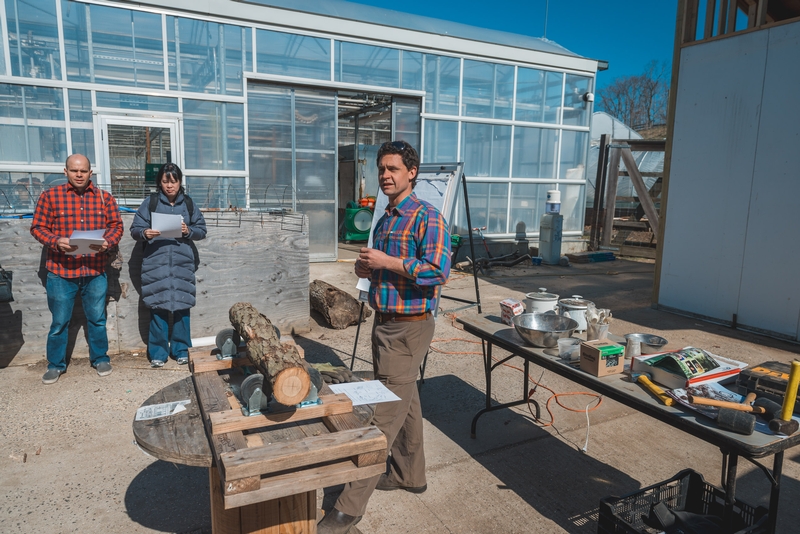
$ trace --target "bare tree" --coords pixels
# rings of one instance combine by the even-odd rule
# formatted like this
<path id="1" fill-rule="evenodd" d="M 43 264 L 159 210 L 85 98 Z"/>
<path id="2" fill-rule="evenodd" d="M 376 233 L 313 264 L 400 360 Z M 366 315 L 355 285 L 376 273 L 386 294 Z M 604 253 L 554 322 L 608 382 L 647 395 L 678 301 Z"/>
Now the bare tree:
<path id="1" fill-rule="evenodd" d="M 617 78 L 607 87 L 599 91 L 600 105 L 603 110 L 635 129 L 643 129 L 666 123 L 669 71 L 666 63 L 652 60 L 645 65 L 645 71 L 639 75 Z"/>

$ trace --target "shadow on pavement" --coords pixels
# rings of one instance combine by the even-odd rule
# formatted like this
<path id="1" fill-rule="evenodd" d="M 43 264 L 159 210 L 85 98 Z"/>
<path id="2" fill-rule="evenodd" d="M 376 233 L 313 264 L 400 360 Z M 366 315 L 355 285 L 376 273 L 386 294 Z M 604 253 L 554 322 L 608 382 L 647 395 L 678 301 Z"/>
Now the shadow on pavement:
<path id="1" fill-rule="evenodd" d="M 210 500 L 208 476 L 208 469 L 168 463 L 160 460 L 153 463 L 138 474 L 130 484 L 125 495 L 125 507 L 131 520 L 145 527 L 156 531 L 189 534 L 211 534 Z"/>
<path id="2" fill-rule="evenodd" d="M 626 474 L 587 455 L 536 426 L 529 417 L 508 409 L 486 413 L 479 420 L 476 439 L 470 439 L 470 426 L 473 415 L 486 403 L 484 393 L 453 375 L 426 378 L 421 392 L 424 418 L 464 450 L 501 482 L 497 488 L 514 492 L 540 514 L 552 520 L 569 533 L 596 533 L 597 508 L 602 497 L 624 494 L 639 488 L 639 483 Z"/>

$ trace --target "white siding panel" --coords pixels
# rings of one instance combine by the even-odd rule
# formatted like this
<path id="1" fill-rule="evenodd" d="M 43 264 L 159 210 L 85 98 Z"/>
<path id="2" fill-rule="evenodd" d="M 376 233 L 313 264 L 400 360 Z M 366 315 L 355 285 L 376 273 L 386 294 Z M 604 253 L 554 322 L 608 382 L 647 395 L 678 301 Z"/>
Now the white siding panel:
<path id="1" fill-rule="evenodd" d="M 766 62 L 758 146 L 753 174 L 753 189 L 751 197 L 740 293 L 738 320 L 741 324 L 798 338 L 798 319 L 800 315 L 800 249 L 797 245 L 797 232 L 800 228 L 800 111 L 795 98 L 800 87 L 800 22 L 776 27 L 769 31 L 769 52 Z"/>
<path id="2" fill-rule="evenodd" d="M 738 294 L 744 251 L 744 244 L 757 139 L 759 113 L 767 45 L 767 32 L 755 32 L 686 48 L 682 51 L 676 112 L 659 297 L 659 304 L 729 322 L 738 309 Z"/>

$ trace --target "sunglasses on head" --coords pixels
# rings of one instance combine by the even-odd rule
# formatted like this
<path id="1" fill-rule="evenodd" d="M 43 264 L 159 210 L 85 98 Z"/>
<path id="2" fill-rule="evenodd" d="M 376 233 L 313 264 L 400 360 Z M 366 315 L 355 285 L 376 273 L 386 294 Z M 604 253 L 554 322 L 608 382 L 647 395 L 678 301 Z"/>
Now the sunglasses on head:
<path id="1" fill-rule="evenodd" d="M 402 141 L 390 141 L 390 142 L 383 143 L 382 148 L 394 147 L 396 149 L 400 150 L 404 150 L 406 147 L 406 143 Z"/>

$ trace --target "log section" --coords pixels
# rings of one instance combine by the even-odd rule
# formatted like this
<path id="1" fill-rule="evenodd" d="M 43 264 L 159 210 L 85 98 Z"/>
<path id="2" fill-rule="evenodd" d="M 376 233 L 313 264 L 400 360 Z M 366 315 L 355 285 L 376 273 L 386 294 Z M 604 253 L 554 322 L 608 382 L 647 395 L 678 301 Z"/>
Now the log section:
<path id="1" fill-rule="evenodd" d="M 310 391 L 311 381 L 296 347 L 292 344 L 281 343 L 270 320 L 249 303 L 240 302 L 232 306 L 229 311 L 230 322 L 247 345 L 247 356 L 265 377 L 264 388 L 266 394 L 272 393 L 275 400 L 281 404 L 289 406 L 297 404 L 304 400 Z"/>
<path id="2" fill-rule="evenodd" d="M 313 280 L 309 286 L 309 300 L 311 308 L 321 313 L 327 322 L 335 329 L 344 329 L 351 325 L 356 325 L 359 321 L 371 315 L 372 311 L 367 307 L 363 307 L 364 315 L 360 317 L 362 307 L 360 302 L 349 294 L 321 280 Z"/>

